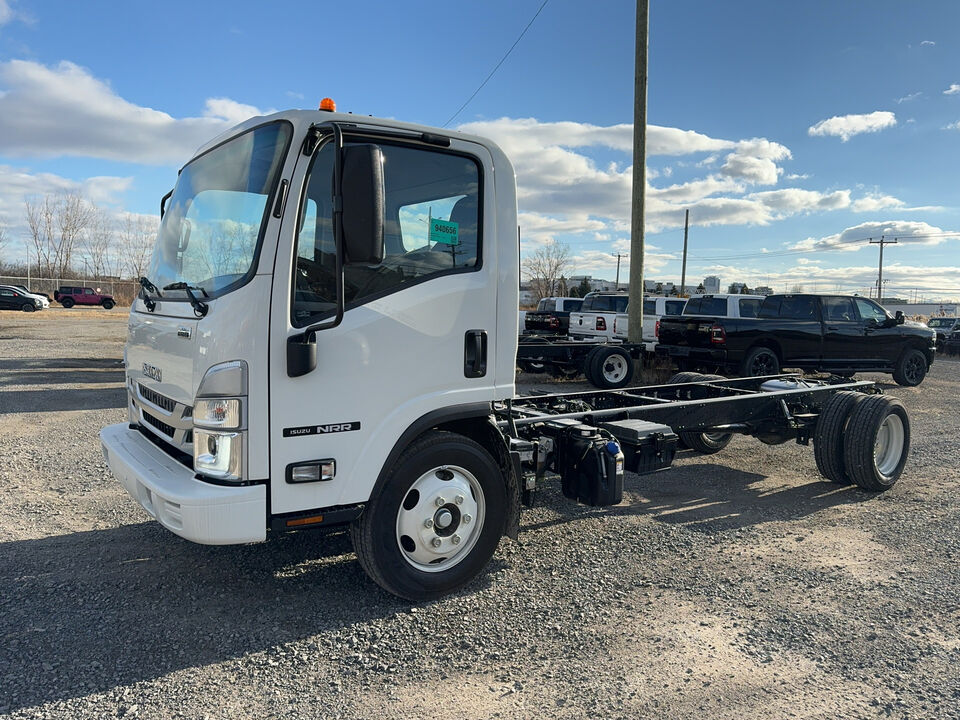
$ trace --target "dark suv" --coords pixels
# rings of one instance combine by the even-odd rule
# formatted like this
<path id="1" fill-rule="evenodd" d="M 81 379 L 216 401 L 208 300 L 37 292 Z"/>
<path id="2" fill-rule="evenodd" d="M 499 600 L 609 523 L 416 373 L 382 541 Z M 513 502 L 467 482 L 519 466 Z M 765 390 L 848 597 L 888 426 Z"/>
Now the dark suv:
<path id="1" fill-rule="evenodd" d="M 115 306 L 115 301 L 112 295 L 104 294 L 87 287 L 64 286 L 57 289 L 54 293 L 54 300 L 60 303 L 66 308 L 70 308 L 76 305 L 99 305 L 109 310 Z"/>

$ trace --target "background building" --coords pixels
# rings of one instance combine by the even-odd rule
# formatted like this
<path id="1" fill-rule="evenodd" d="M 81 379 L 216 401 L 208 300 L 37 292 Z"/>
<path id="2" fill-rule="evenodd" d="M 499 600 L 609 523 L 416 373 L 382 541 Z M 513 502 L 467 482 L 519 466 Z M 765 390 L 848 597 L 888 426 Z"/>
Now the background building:
<path id="1" fill-rule="evenodd" d="M 703 283 L 705 293 L 710 294 L 720 293 L 720 286 L 721 282 L 719 277 L 711 275 L 704 278 Z"/>

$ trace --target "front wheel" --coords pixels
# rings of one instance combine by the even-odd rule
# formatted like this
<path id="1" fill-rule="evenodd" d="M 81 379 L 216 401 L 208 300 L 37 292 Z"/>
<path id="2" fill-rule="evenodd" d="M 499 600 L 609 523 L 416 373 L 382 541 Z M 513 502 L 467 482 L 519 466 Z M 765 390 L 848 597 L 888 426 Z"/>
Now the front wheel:
<path id="1" fill-rule="evenodd" d="M 602 347 L 597 352 L 592 361 L 593 384 L 602 389 L 617 389 L 628 385 L 632 378 L 634 369 L 632 359 L 627 351 L 621 348 L 613 347 Z"/>
<path id="2" fill-rule="evenodd" d="M 107 310 L 109 310 L 113 308 L 115 304 L 114 301 L 110 300 L 104 300 L 102 303 L 102 307 Z"/>
<path id="3" fill-rule="evenodd" d="M 898 385 L 910 387 L 919 385 L 924 379 L 928 369 L 926 357 L 920 350 L 914 349 L 908 349 L 903 353 L 898 361 L 893 373 L 893 378 Z"/>
<path id="4" fill-rule="evenodd" d="M 21 307 L 22 312 L 34 312 L 36 308 L 33 303 L 24 303 Z"/>
<path id="5" fill-rule="evenodd" d="M 362 515 L 351 527 L 351 538 L 361 566 L 374 581 L 390 593 L 412 601 L 424 601 L 441 597 L 468 583 L 482 572 L 490 560 L 504 531 L 507 506 L 506 485 L 496 462 L 482 446 L 467 437 L 448 432 L 433 431 L 426 434 L 405 450 L 376 488 Z"/>
<path id="6" fill-rule="evenodd" d="M 66 298 L 61 301 L 61 303 L 63 307 L 68 309 L 73 307 L 75 303 L 72 299 Z"/>

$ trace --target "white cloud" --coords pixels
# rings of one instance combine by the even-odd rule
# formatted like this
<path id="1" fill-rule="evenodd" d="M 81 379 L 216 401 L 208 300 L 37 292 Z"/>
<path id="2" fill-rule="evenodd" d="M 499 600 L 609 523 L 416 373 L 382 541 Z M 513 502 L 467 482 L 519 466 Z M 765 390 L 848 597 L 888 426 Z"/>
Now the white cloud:
<path id="1" fill-rule="evenodd" d="M 926 245 L 939 245 L 950 239 L 960 239 L 960 232 L 948 231 L 921 221 L 872 221 L 847 228 L 839 233 L 817 239 L 809 238 L 794 245 L 789 249 L 798 250 L 837 250 L 853 252 L 867 247 L 869 238 L 878 239 L 882 236 L 888 239 L 898 239 L 900 244 Z"/>
<path id="2" fill-rule="evenodd" d="M 873 212 L 885 209 L 895 209 L 902 208 L 906 203 L 894 197 L 887 195 L 868 195 L 853 202 L 852 209 L 856 212 Z"/>
<path id="3" fill-rule="evenodd" d="M 894 113 L 887 111 L 876 111 L 868 114 L 854 114 L 843 116 L 836 116 L 819 122 L 809 128 L 807 133 L 811 136 L 836 136 L 841 138 L 842 142 L 846 142 L 852 137 L 858 134 L 876 132 L 896 125 L 897 121 Z"/>
<path id="4" fill-rule="evenodd" d="M 945 126 L 941 129 L 948 130 L 960 130 L 960 121 L 959 121 L 952 123 Z"/>
<path id="5" fill-rule="evenodd" d="M 9 22 L 13 19 L 13 12 L 8 3 L 7 0 L 0 0 L 0 26 L 1 26 Z"/>
<path id="6" fill-rule="evenodd" d="M 922 46 L 934 46 L 937 44 L 933 41 L 929 40 L 924 40 L 919 44 Z"/>
<path id="7" fill-rule="evenodd" d="M 918 91 L 901 97 L 895 100 L 899 104 L 912 101 L 922 96 L 922 92 Z"/>
<path id="8" fill-rule="evenodd" d="M 262 113 L 257 108 L 224 98 L 212 98 L 207 101 L 202 117 L 177 119 L 164 112 L 135 105 L 122 98 L 104 81 L 95 77 L 86 69 L 65 60 L 52 68 L 31 61 L 13 60 L 0 63 L 0 152 L 12 156 L 80 156 L 149 164 L 178 165 L 184 163 L 200 145 L 244 119 Z"/>
<path id="9" fill-rule="evenodd" d="M 746 199 L 759 201 L 771 214 L 774 219 L 817 211 L 826 211 L 842 209 L 850 206 L 850 190 L 840 190 L 825 194 L 820 192 L 793 188 L 784 189 L 760 192 L 748 195 Z"/>
<path id="10" fill-rule="evenodd" d="M 943 91 L 943 95 L 951 95 L 960 94 L 960 84 L 954 83 L 949 86 L 949 88 Z"/>
<path id="11" fill-rule="evenodd" d="M 796 180 L 807 179 L 811 176 L 808 174 L 789 173 L 784 177 L 788 180 Z"/>

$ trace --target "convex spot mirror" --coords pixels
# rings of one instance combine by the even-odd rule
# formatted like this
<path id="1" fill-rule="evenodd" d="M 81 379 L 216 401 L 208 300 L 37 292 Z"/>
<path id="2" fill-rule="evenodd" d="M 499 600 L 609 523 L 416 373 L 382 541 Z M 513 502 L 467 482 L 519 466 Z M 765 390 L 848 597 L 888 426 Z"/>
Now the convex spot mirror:
<path id="1" fill-rule="evenodd" d="M 385 215 L 383 169 L 383 156 L 379 146 L 373 144 L 347 145 L 343 151 L 341 185 L 343 203 L 342 222 L 345 265 L 376 265 L 382 262 L 384 255 L 384 219 Z"/>

